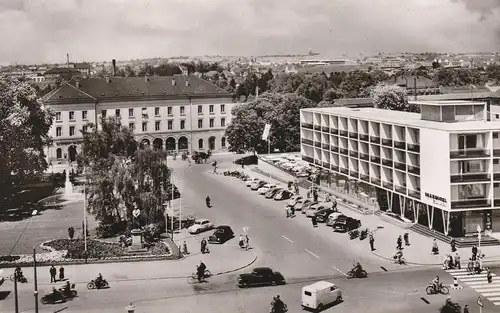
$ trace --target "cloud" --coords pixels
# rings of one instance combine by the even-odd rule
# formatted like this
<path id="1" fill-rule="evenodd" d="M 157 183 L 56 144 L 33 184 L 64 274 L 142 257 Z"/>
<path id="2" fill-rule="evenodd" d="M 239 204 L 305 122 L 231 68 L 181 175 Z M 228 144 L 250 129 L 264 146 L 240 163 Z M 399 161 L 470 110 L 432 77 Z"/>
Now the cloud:
<path id="1" fill-rule="evenodd" d="M 355 55 L 380 52 L 443 51 L 498 51 L 497 23 L 491 18 L 480 21 L 477 17 L 495 14 L 499 1 L 483 0 L 334 0 L 135 0 L 0 0 L 0 40 L 3 47 L 0 51 L 0 63 L 64 62 L 66 53 L 70 54 L 73 60 L 101 61 L 113 58 L 124 59 L 160 56 L 217 54 L 226 55 L 258 55 L 276 53 L 303 53 L 311 49 L 332 57 L 344 54 Z"/>

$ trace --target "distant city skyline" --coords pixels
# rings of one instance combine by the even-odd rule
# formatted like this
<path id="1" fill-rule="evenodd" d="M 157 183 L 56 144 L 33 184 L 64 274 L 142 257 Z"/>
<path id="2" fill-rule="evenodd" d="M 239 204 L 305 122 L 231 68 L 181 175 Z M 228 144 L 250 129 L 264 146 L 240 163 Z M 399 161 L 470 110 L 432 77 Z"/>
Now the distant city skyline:
<path id="1" fill-rule="evenodd" d="M 306 53 L 311 49 L 327 56 L 370 54 L 381 52 L 445 52 L 500 51 L 499 0 L 276 0 L 36 0 L 0 0 L 0 41 L 3 47 L 0 51 L 0 64 L 64 63 L 68 52 L 73 62 L 88 61 L 119 60 L 186 55 L 238 55 L 293 54 Z"/>

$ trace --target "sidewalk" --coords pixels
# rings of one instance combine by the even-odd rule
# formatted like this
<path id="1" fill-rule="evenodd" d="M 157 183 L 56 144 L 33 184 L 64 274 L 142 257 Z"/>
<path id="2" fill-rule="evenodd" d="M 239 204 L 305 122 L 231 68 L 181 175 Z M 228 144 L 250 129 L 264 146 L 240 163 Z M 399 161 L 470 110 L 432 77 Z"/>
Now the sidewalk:
<path id="1" fill-rule="evenodd" d="M 143 262 L 117 263 L 86 264 L 76 265 L 65 265 L 65 275 L 72 283 L 86 283 L 101 273 L 110 283 L 123 281 L 163 279 L 186 278 L 196 271 L 196 267 L 199 265 L 200 261 L 204 262 L 213 275 L 220 275 L 233 272 L 247 267 L 253 264 L 257 258 L 257 254 L 255 250 L 251 249 L 247 251 L 241 249 L 232 241 L 223 245 L 208 245 L 210 252 L 209 254 L 201 254 L 198 241 L 203 237 L 198 236 L 194 237 L 186 233 L 174 234 L 175 241 L 182 240 L 186 240 L 190 254 L 182 259 L 178 260 L 150 261 Z M 37 268 L 38 272 L 38 284 L 43 285 L 50 284 L 49 266 L 41 266 Z M 27 277 L 28 281 L 32 282 L 34 276 L 32 268 L 23 268 L 24 275 Z M 14 269 L 6 267 L 1 275 L 8 278 Z M 11 281 L 6 281 L 3 285 L 9 285 Z M 206 233 L 207 238 L 210 231 Z"/>
<path id="2" fill-rule="evenodd" d="M 338 202 L 338 206 L 341 212 L 345 213 L 349 216 L 361 220 L 362 224 L 362 229 L 368 228 L 373 234 L 375 239 L 374 246 L 376 250 L 371 252 L 379 257 L 388 260 L 393 261 L 393 255 L 396 253 L 397 241 L 398 236 L 408 232 L 410 245 L 405 248 L 403 240 L 403 254 L 408 263 L 418 265 L 442 265 L 446 257 L 451 253 L 451 246 L 438 241 L 439 255 L 433 255 L 431 251 L 433 243 L 433 238 L 427 237 L 411 230 L 400 227 L 390 223 L 373 214 L 366 215 L 360 213 L 360 211 L 342 202 Z M 269 173 L 272 181 L 277 181 L 283 185 L 287 182 L 296 180 L 297 178 L 261 160 L 257 166 L 245 166 L 245 169 L 238 168 L 238 170 L 242 170 L 252 177 L 260 177 L 264 180 L 269 180 Z M 500 248 L 493 246 L 480 247 L 485 256 L 483 262 L 491 262 L 500 263 Z M 459 248 L 456 252 L 452 253 L 453 257 L 458 251 L 462 262 L 467 261 L 471 254 L 471 248 Z M 368 208 L 368 204 L 344 194 L 340 194 L 339 197 L 346 198 L 353 203 Z M 337 197 L 338 193 L 323 187 L 323 190 Z M 302 187 L 299 194 L 306 196 L 307 191 Z M 254 168 L 258 168 L 260 173 L 254 172 Z M 368 240 L 365 246 L 369 249 Z"/>

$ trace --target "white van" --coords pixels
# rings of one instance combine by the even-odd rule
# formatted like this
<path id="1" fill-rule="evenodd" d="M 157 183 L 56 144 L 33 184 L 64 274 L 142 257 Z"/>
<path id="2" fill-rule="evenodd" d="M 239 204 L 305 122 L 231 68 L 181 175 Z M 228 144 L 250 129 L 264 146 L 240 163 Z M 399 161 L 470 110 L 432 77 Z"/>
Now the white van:
<path id="1" fill-rule="evenodd" d="M 320 311 L 324 309 L 333 303 L 337 303 L 342 301 L 342 294 L 339 288 L 335 284 L 328 282 L 324 281 L 320 281 L 313 284 L 306 286 L 302 288 L 302 297 L 301 304 L 303 309 L 306 308 L 315 310 Z"/>

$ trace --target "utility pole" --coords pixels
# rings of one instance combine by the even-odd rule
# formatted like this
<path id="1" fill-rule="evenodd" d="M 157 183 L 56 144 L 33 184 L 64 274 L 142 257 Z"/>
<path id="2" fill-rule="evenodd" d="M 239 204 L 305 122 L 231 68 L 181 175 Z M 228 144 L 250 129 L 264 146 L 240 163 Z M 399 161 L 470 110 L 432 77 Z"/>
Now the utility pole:
<path id="1" fill-rule="evenodd" d="M 38 292 L 37 275 L 37 271 L 36 254 L 36 250 L 37 249 L 33 248 L 33 255 L 34 273 L 34 289 L 35 307 L 35 313 L 39 313 L 38 300 Z"/>
<path id="2" fill-rule="evenodd" d="M 15 304 L 15 313 L 19 313 L 18 296 L 18 280 L 17 271 L 15 271 L 14 274 L 14 286 Z"/>

